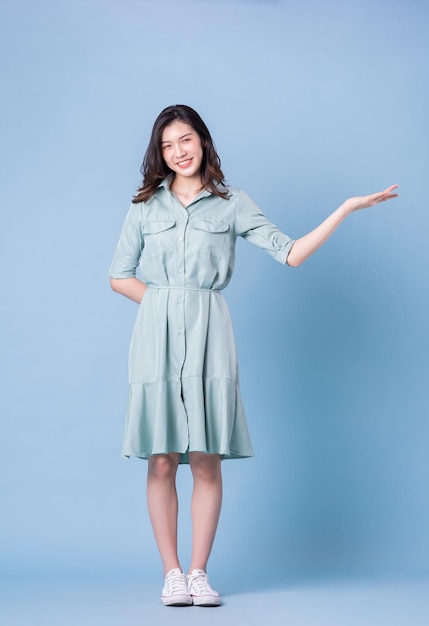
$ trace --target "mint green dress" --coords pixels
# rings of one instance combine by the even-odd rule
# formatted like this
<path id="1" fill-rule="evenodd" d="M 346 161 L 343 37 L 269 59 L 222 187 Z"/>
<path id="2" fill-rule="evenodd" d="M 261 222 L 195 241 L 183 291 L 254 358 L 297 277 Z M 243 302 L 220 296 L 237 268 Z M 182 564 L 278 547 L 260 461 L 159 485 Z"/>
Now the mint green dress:
<path id="1" fill-rule="evenodd" d="M 250 457 L 253 453 L 239 387 L 239 377 L 236 350 L 230 316 L 222 291 L 229 283 L 234 267 L 236 237 L 241 236 L 263 249 L 284 265 L 294 242 L 269 221 L 251 199 L 242 191 L 229 187 L 230 196 L 227 200 L 203 190 L 186 209 L 170 190 L 168 177 L 149 201 L 131 205 L 124 224 L 109 273 L 115 279 L 134 277 L 140 264 L 141 278 L 148 288 L 139 306 L 131 341 L 129 357 L 129 398 L 122 454 L 127 457 L 134 456 L 147 459 L 151 455 L 172 452 L 180 452 L 180 463 L 189 463 L 188 451 L 220 454 L 223 459 Z"/>

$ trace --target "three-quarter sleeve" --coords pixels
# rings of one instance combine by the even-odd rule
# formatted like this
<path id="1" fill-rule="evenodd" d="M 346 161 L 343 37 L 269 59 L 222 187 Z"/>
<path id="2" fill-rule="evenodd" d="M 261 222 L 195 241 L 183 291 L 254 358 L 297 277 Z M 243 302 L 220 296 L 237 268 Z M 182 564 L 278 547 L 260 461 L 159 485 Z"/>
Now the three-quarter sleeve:
<path id="1" fill-rule="evenodd" d="M 288 255 L 295 241 L 285 234 L 276 226 L 268 220 L 251 198 L 245 192 L 240 191 L 237 201 L 236 217 L 237 223 L 237 234 L 247 240 L 264 250 L 276 260 L 283 264 L 286 264 Z"/>
<path id="2" fill-rule="evenodd" d="M 112 263 L 109 270 L 109 277 L 118 279 L 135 277 L 138 264 L 140 259 L 144 244 L 141 225 L 142 217 L 142 204 L 132 204 L 128 212 L 124 222 L 119 240 L 117 244 Z"/>

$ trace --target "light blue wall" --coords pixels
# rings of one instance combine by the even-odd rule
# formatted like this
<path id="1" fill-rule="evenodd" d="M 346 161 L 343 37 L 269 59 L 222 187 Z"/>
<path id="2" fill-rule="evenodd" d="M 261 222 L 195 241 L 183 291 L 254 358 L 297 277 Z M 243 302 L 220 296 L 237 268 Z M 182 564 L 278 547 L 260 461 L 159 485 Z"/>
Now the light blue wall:
<path id="1" fill-rule="evenodd" d="M 2 501 L 0 563 L 6 575 L 144 572 L 160 567 L 145 510 L 145 463 L 119 458 L 127 391 L 126 360 L 135 306 L 110 292 L 106 274 L 123 219 L 139 179 L 139 168 L 154 118 L 164 106 L 182 101 L 196 108 L 207 122 L 217 145 L 228 181 L 247 190 L 272 220 L 295 238 L 310 229 L 348 196 L 374 191 L 399 182 L 401 199 L 350 217 L 326 246 L 300 269 L 284 269 L 258 250 L 239 241 L 236 273 L 226 294 L 234 321 L 241 365 L 242 389 L 257 455 L 254 460 L 224 463 L 225 504 L 211 568 L 225 570 L 239 564 L 243 571 L 314 575 L 322 572 L 419 573 L 429 570 L 427 475 L 429 470 L 427 190 L 429 123 L 427 4 L 417 1 L 190 1 L 86 0 L 67 2 L 14 1 L 0 4 L 2 85 L 0 250 L 2 258 L 1 332 L 2 373 L 0 450 Z M 184 567 L 188 565 L 189 524 L 185 504 L 181 520 Z M 184 467 L 178 480 L 188 502 L 191 481 Z"/>

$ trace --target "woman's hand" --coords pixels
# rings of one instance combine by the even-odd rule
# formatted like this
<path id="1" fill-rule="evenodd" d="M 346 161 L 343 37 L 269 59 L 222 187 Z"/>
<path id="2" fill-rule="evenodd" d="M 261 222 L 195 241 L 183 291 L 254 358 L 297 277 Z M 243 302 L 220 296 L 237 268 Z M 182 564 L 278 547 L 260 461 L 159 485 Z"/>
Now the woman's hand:
<path id="1" fill-rule="evenodd" d="M 392 185 L 383 191 L 369 195 L 364 196 L 352 197 L 345 201 L 343 205 L 347 212 L 352 212 L 357 210 L 366 208 L 371 207 L 381 202 L 398 197 L 399 194 L 392 193 L 393 190 L 398 188 L 398 185 Z"/>

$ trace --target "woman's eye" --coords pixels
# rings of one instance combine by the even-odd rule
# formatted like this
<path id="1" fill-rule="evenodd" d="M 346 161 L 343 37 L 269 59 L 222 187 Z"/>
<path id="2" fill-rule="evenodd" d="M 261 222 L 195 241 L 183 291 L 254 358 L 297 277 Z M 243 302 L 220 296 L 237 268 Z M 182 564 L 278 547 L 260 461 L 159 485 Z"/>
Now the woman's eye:
<path id="1" fill-rule="evenodd" d="M 164 149 L 168 149 L 171 148 L 171 144 L 164 144 L 163 147 Z"/>

